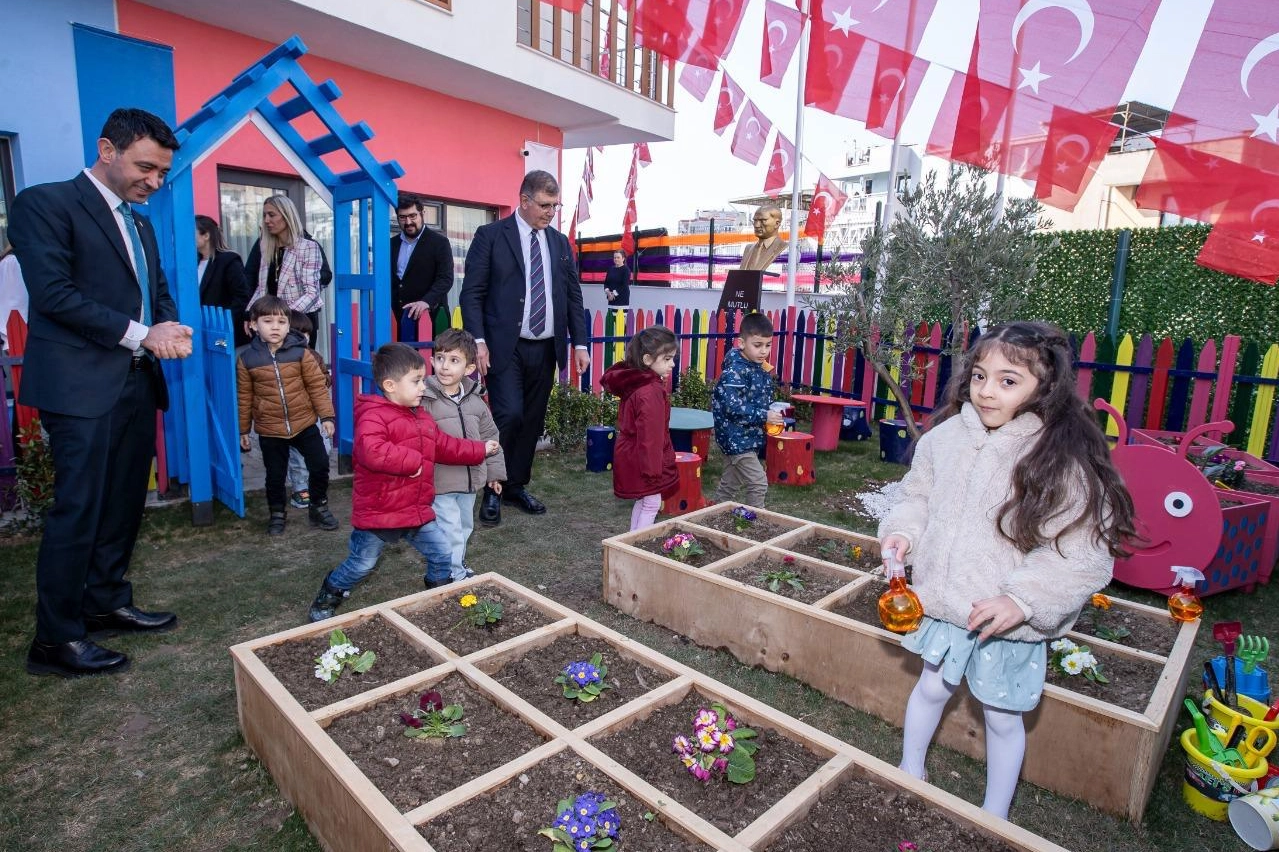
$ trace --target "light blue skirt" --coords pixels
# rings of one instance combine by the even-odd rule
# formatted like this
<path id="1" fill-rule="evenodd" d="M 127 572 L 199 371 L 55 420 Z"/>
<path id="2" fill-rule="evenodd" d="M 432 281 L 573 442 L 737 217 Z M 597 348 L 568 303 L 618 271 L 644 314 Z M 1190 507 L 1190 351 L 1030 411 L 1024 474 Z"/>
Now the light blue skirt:
<path id="1" fill-rule="evenodd" d="M 957 685 L 966 677 L 970 692 L 985 705 L 1004 710 L 1024 712 L 1033 709 L 1039 701 L 1045 680 L 1047 661 L 1047 641 L 1025 642 L 993 637 L 982 642 L 977 641 L 979 632 L 925 616 L 919 629 L 902 637 L 902 647 L 920 655 L 925 661 L 941 668 L 943 678 L 948 684 Z"/>

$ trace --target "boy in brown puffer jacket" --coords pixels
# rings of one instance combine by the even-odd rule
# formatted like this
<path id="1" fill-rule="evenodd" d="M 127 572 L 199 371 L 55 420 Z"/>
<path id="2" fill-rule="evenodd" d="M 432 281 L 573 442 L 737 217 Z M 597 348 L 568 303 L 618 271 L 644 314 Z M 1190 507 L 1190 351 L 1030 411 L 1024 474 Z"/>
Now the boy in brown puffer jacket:
<path id="1" fill-rule="evenodd" d="M 329 463 L 320 429 L 332 438 L 336 421 L 323 370 L 307 350 L 305 337 L 290 331 L 288 304 L 269 294 L 256 300 L 250 308 L 251 325 L 256 337 L 236 352 L 241 450 L 250 450 L 249 430 L 257 429 L 266 475 L 266 492 L 270 516 L 266 532 L 273 536 L 284 534 L 287 507 L 285 483 L 290 447 L 297 447 L 306 461 L 310 484 L 309 520 L 312 526 L 335 531 L 339 524 L 327 506 Z"/>

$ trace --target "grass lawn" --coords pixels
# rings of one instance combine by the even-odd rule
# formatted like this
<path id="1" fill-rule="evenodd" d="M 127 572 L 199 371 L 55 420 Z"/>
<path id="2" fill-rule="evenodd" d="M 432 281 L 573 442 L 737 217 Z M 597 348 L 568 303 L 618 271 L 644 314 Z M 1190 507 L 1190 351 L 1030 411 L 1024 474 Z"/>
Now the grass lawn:
<path id="1" fill-rule="evenodd" d="M 0 539 L 0 656 L 6 663 L 0 673 L 0 850 L 130 852 L 146 850 L 293 852 L 320 848 L 238 734 L 229 645 L 301 624 L 322 576 L 347 553 L 350 481 L 334 483 L 332 508 L 344 527 L 337 532 L 312 531 L 296 509 L 283 539 L 267 540 L 262 495 L 251 496 L 245 521 L 219 507 L 212 527 L 192 528 L 186 505 L 147 511 L 131 574 L 139 606 L 179 612 L 181 627 L 160 637 L 121 637 L 104 643 L 132 656 L 133 669 L 121 676 L 70 681 L 27 676 L 22 664 L 33 630 L 35 540 Z M 495 570 L 856 746 L 895 763 L 901 736 L 895 728 L 788 678 L 743 666 L 726 653 L 698 647 L 670 631 L 621 616 L 600 601 L 601 539 L 627 529 L 632 504 L 614 499 L 608 474 L 585 474 L 583 454 L 539 456 L 531 490 L 548 504 L 549 514 L 534 519 L 507 506 L 501 527 L 476 531 L 468 561 L 476 572 Z M 1023 783 L 1013 807 L 1012 821 L 1075 852 L 1242 850 L 1231 828 L 1193 814 L 1181 803 L 1181 756 L 1175 744 L 1166 756 L 1145 822 L 1139 827 Z M 877 445 L 868 441 L 818 456 L 816 487 L 770 490 L 770 509 L 874 534 L 852 495 L 900 476 L 904 469 L 877 461 Z M 421 589 L 419 558 L 404 544 L 387 549 L 380 569 L 347 603 L 353 609 Z M 1209 598 L 1207 620 L 1242 620 L 1247 633 L 1271 634 L 1275 588 L 1268 585 L 1252 596 L 1230 593 Z M 929 756 L 932 782 L 978 804 L 985 784 L 983 764 L 936 747 Z M 1205 625 L 1189 677 L 1198 680 L 1198 662 L 1218 652 Z M 1162 606 L 1163 598 L 1115 587 L 1114 594 Z M 705 470 L 706 492 L 713 491 L 720 469 L 716 454 Z"/>

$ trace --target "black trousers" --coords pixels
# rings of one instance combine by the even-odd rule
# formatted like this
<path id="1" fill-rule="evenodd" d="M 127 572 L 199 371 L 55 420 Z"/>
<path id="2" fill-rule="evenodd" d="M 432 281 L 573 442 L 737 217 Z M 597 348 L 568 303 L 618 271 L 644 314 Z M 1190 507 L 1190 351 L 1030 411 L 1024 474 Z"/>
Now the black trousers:
<path id="1" fill-rule="evenodd" d="M 517 342 L 511 362 L 499 367 L 492 366 L 485 377 L 492 415 L 499 430 L 499 440 L 504 454 L 507 474 L 506 487 L 516 491 L 529 483 L 537 442 L 543 433 L 548 402 L 554 379 L 555 363 L 555 339 L 532 341 L 521 338 Z"/>
<path id="2" fill-rule="evenodd" d="M 329 478 L 329 459 L 317 424 L 314 424 L 291 438 L 273 437 L 258 435 L 265 471 L 265 488 L 269 508 L 273 511 L 283 510 L 286 506 L 286 481 L 290 447 L 297 447 L 306 463 L 309 477 L 308 488 L 312 505 L 327 505 L 327 493 Z"/>
<path id="3" fill-rule="evenodd" d="M 41 422 L 48 433 L 55 477 L 53 506 L 47 512 L 36 568 L 37 606 L 36 640 L 56 644 L 85 638 L 84 615 L 102 615 L 132 603 L 132 586 L 125 578 L 143 515 L 156 439 L 156 397 L 151 367 L 129 373 L 119 401 L 104 416 L 90 418 L 40 411 Z"/>

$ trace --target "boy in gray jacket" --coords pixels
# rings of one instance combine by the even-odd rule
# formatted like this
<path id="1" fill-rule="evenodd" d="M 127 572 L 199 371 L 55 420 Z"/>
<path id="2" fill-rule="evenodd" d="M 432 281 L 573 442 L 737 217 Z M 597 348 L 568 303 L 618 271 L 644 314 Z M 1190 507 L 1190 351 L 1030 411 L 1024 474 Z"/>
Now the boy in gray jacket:
<path id="1" fill-rule="evenodd" d="M 476 369 L 477 349 L 475 340 L 470 333 L 461 329 L 446 329 L 435 339 L 432 360 L 433 375 L 428 377 L 422 403 L 441 431 L 455 437 L 484 441 L 498 439 L 498 429 L 475 381 L 466 376 Z M 501 451 L 480 464 L 468 467 L 436 463 L 434 467 L 435 496 L 433 506 L 436 522 L 449 538 L 452 548 L 451 578 L 456 581 L 474 575 L 464 564 L 466 545 L 473 531 L 476 493 L 486 486 L 499 494 L 506 475 L 504 456 Z"/>

